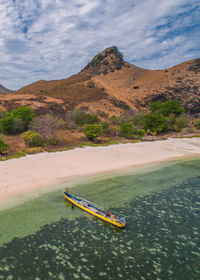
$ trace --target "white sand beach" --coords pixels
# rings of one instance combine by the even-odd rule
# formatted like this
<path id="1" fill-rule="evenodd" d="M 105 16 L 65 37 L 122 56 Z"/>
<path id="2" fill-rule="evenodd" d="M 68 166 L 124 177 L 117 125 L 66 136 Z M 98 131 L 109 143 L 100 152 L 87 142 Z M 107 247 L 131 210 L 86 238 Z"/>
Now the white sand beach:
<path id="1" fill-rule="evenodd" d="M 58 184 L 77 177 L 103 173 L 106 172 L 120 170 L 136 166 L 182 158 L 183 157 L 200 156 L 200 138 L 186 138 L 184 139 L 171 139 L 159 141 L 121 144 L 118 144 L 105 147 L 93 147 L 77 148 L 73 150 L 51 153 L 40 153 L 35 155 L 31 155 L 17 159 L 13 159 L 1 162 L 0 163 L 0 205 L 3 205 L 7 199 L 22 196 L 27 192 L 36 190 L 37 189 L 46 189 L 48 192 L 48 186 Z"/>

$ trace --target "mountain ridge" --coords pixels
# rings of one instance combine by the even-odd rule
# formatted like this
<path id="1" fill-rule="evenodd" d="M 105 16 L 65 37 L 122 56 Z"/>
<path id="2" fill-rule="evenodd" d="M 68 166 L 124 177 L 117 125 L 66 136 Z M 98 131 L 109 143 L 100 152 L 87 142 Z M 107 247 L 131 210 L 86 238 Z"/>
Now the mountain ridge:
<path id="1" fill-rule="evenodd" d="M 8 94 L 12 92 L 12 90 L 10 90 L 5 87 L 1 84 L 0 85 L 0 94 Z"/>
<path id="2" fill-rule="evenodd" d="M 0 110 L 10 110 L 21 105 L 30 105 L 38 114 L 53 113 L 63 115 L 67 111 L 77 108 L 96 113 L 103 118 L 107 118 L 113 115 L 118 115 L 129 109 L 137 111 L 148 111 L 148 104 L 152 101 L 165 101 L 169 99 L 178 99 L 187 112 L 192 115 L 196 115 L 200 113 L 200 58 L 187 61 L 164 70 L 149 70 L 138 67 L 123 60 L 123 55 L 118 51 L 117 47 L 113 46 L 96 55 L 79 73 L 65 79 L 60 80 L 46 81 L 42 80 L 26 86 L 12 93 L 8 96 L 0 96 Z"/>

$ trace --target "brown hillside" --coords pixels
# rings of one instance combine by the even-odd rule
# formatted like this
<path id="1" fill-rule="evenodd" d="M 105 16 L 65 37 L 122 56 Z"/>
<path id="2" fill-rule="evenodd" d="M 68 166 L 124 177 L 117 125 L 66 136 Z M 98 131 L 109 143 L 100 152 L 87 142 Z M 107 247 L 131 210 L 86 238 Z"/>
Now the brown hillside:
<path id="1" fill-rule="evenodd" d="M 0 94 L 7 94 L 12 92 L 12 91 L 4 87 L 4 86 L 0 84 Z"/>
<path id="2" fill-rule="evenodd" d="M 113 115 L 117 115 L 127 109 L 140 110 L 148 110 L 148 105 L 150 101 L 164 101 L 168 99 L 179 99 L 183 105 L 190 114 L 200 114 L 200 59 L 195 59 L 181 64 L 165 70 L 148 70 L 137 67 L 124 61 L 122 55 L 115 47 L 111 47 L 96 55 L 90 63 L 78 74 L 62 80 L 48 81 L 39 81 L 24 87 L 13 93 L 5 96 L 0 94 L 0 109 L 5 109 L 10 110 L 21 105 L 28 105 L 35 109 L 38 113 L 52 112 L 62 114 L 74 108 L 80 108 L 91 111 L 96 112 L 99 116 L 106 117 Z"/>

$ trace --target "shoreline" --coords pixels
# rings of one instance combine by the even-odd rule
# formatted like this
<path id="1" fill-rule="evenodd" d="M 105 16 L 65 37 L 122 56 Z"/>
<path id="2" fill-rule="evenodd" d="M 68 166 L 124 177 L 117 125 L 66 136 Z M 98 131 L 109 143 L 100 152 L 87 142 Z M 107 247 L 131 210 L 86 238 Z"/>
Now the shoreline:
<path id="1" fill-rule="evenodd" d="M 33 196 L 37 197 L 40 192 L 49 192 L 58 189 L 62 183 L 76 179 L 84 178 L 88 176 L 111 172 L 119 171 L 150 164 L 180 159 L 195 156 L 200 156 L 200 138 L 184 138 L 182 139 L 170 138 L 164 141 L 144 142 L 135 143 L 117 144 L 108 146 L 77 148 L 72 150 L 50 153 L 46 152 L 15 159 L 0 162 L 0 172 L 1 176 L 0 185 L 0 197 L 1 205 L 0 210 L 15 206 L 19 201 L 23 202 Z"/>

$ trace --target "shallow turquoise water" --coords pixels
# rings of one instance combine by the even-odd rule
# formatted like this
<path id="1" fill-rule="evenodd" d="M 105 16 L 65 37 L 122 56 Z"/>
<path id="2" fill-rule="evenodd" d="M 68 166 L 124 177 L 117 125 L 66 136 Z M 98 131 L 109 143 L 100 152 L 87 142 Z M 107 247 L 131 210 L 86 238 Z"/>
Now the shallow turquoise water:
<path id="1" fill-rule="evenodd" d="M 3 244 L 0 248 L 0 279 L 98 279 L 158 279 L 200 279 L 200 177 L 199 173 L 200 159 L 161 164 L 139 172 L 130 171 L 126 174 L 116 174 L 109 178 L 103 179 L 74 187 L 72 191 L 101 205 L 123 213 L 128 216 L 126 229 L 118 229 L 76 208 L 71 209 L 70 204 L 64 201 L 61 192 L 53 192 L 15 208 L 2 212 L 0 216 L 2 226 L 0 239 Z M 17 221 L 17 225 L 12 221 Z"/>

